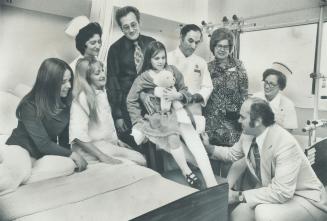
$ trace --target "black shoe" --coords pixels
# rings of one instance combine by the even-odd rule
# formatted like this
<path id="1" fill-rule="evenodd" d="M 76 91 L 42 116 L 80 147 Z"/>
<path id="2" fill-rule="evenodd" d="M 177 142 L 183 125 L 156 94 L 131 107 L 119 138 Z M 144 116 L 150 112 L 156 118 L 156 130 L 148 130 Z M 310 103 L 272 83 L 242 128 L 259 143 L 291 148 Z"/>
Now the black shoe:
<path id="1" fill-rule="evenodd" d="M 201 183 L 198 177 L 192 172 L 193 173 L 191 173 L 187 175 L 186 176 L 186 180 L 188 184 L 192 187 L 200 190 L 201 188 Z"/>

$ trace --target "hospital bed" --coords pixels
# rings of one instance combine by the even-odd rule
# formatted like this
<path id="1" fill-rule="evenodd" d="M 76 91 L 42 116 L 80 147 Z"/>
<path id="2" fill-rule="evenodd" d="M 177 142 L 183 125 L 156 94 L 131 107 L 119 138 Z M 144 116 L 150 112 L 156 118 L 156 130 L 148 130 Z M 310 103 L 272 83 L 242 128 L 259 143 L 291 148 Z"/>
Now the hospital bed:
<path id="1" fill-rule="evenodd" d="M 68 176 L 45 180 L 20 186 L 14 191 L 0 196 L 0 220 L 31 221 L 52 221 L 56 220 L 65 221 L 83 220 L 87 221 L 132 220 L 227 220 L 228 185 L 223 183 L 215 187 L 200 191 L 164 178 L 158 173 L 148 168 L 132 164 L 121 164 L 110 166 L 101 163 L 88 166 L 88 170 Z M 14 127 L 16 127 L 15 109 L 23 93 L 18 90 L 13 93 L 0 92 L 0 140 L 1 148 Z M 2 178 L 0 173 L 0 183 Z"/>

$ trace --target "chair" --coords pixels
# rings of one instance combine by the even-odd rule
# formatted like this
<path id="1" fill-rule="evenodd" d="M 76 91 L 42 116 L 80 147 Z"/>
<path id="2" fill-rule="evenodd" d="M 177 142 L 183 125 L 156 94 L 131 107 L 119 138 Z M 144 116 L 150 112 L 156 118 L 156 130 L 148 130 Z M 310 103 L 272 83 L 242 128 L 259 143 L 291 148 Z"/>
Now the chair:
<path id="1" fill-rule="evenodd" d="M 164 168 L 163 159 L 162 153 L 163 151 L 157 148 L 155 144 L 149 141 L 141 145 L 141 147 L 144 151 L 145 156 L 147 161 L 148 167 L 148 168 L 152 169 L 161 174 L 164 172 Z"/>
<path id="2" fill-rule="evenodd" d="M 327 184 L 327 138 L 325 138 L 320 141 L 314 144 L 305 150 L 305 153 L 309 160 L 312 166 L 312 167 L 316 174 L 323 184 L 325 187 Z"/>

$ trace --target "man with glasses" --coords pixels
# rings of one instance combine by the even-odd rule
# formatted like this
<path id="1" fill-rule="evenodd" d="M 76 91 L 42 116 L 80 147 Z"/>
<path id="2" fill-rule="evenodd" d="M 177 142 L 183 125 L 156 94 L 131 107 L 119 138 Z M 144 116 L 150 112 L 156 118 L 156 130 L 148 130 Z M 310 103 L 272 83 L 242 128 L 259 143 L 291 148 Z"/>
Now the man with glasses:
<path id="1" fill-rule="evenodd" d="M 135 79 L 141 70 L 145 49 L 149 43 L 155 40 L 155 39 L 140 34 L 140 14 L 137 8 L 131 6 L 127 6 L 116 10 L 116 21 L 124 35 L 114 43 L 111 46 L 108 53 L 107 62 L 107 73 L 108 79 L 106 88 L 110 105 L 111 105 L 113 117 L 118 135 L 121 140 L 133 147 L 136 147 L 133 137 L 130 135 L 132 126 L 126 106 L 126 98 Z"/>
<path id="2" fill-rule="evenodd" d="M 268 101 L 275 115 L 275 119 L 278 124 L 284 128 L 290 130 L 298 128 L 297 116 L 294 103 L 280 92 L 285 89 L 287 81 L 286 75 L 291 76 L 292 72 L 286 65 L 279 62 L 273 62 L 272 68 L 265 70 L 263 74 L 264 90 L 263 92 L 256 93 L 252 96 L 258 97 L 264 99 Z"/>

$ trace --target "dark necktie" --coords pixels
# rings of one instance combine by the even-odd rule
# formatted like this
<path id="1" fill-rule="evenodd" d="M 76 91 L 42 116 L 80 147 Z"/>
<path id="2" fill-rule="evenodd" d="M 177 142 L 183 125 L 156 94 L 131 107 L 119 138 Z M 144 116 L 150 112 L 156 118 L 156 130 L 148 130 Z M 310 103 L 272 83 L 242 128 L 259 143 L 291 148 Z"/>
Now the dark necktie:
<path id="1" fill-rule="evenodd" d="M 133 43 L 135 47 L 134 54 L 134 60 L 137 73 L 137 75 L 140 71 L 142 67 L 143 63 L 144 56 L 143 55 L 141 48 L 136 40 L 134 43 Z"/>
<path id="2" fill-rule="evenodd" d="M 258 145 L 256 142 L 256 138 L 253 138 L 251 145 L 251 147 L 250 147 L 252 151 L 254 157 L 255 163 L 255 172 L 260 181 L 261 181 L 261 177 L 260 164 L 260 155 Z"/>

